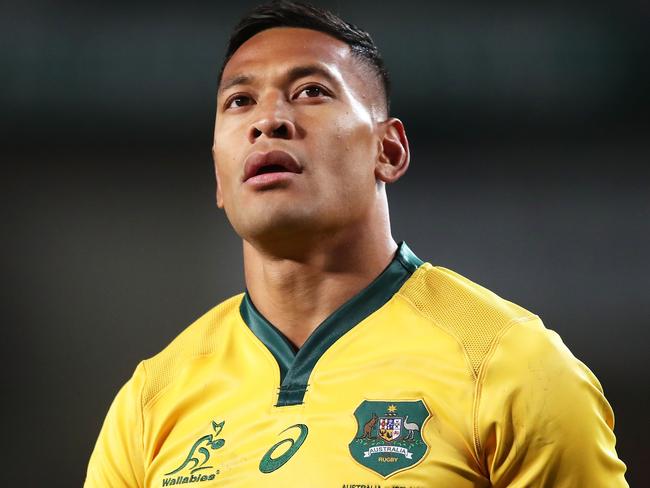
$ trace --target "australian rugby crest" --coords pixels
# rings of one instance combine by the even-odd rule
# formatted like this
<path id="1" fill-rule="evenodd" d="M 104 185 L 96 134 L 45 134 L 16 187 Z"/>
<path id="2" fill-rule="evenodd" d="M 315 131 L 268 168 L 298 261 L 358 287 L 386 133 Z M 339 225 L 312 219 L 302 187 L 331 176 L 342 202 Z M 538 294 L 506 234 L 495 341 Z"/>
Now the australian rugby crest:
<path id="1" fill-rule="evenodd" d="M 429 447 L 422 437 L 422 429 L 430 414 L 426 406 L 422 400 L 410 401 L 375 401 L 365 400 L 357 408 L 354 413 L 358 425 L 357 434 L 349 445 L 351 455 L 360 464 L 376 472 L 385 478 L 416 465 L 423 459 Z"/>

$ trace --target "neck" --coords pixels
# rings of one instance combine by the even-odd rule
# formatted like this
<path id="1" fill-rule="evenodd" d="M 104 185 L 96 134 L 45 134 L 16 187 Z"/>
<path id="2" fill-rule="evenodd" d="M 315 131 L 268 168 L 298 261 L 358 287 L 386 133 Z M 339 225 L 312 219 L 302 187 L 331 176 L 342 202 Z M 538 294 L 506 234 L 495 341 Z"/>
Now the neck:
<path id="1" fill-rule="evenodd" d="M 310 239 L 293 239 L 285 246 L 278 246 L 277 242 L 268 247 L 244 240 L 244 262 L 245 280 L 250 298 L 263 316 L 273 324 L 297 347 L 301 347 L 317 326 L 343 304 L 363 289 L 383 271 L 393 258 L 397 247 L 390 234 L 390 229 L 387 220 L 384 226 L 359 227 Z"/>

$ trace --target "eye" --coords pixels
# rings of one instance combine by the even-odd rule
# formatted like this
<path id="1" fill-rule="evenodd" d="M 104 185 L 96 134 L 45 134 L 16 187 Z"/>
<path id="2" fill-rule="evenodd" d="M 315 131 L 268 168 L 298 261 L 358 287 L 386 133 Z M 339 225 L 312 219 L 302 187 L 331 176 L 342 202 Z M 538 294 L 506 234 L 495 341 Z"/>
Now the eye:
<path id="1" fill-rule="evenodd" d="M 252 104 L 253 102 L 252 98 L 246 95 L 237 95 L 230 98 L 226 103 L 226 109 L 230 109 L 242 107 Z"/>
<path id="2" fill-rule="evenodd" d="M 322 87 L 318 85 L 310 85 L 305 87 L 300 90 L 295 98 L 318 98 L 326 96 L 330 96 L 328 92 Z"/>

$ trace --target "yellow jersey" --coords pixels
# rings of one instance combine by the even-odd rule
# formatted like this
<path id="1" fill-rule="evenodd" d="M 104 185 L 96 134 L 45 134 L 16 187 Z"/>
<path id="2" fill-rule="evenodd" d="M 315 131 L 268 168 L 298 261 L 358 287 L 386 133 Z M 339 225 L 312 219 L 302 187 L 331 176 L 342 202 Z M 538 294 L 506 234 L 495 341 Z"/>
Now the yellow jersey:
<path id="1" fill-rule="evenodd" d="M 394 488 L 562 487 L 625 487 L 625 466 L 616 455 L 613 413 L 596 378 L 535 315 L 447 269 L 421 262 L 403 242 L 389 266 L 367 287 L 327 318 L 298 350 L 258 312 L 247 293 L 230 298 L 205 314 L 155 357 L 141 362 L 110 408 L 89 463 L 85 488 L 189 486 L 193 488 L 226 487 Z"/>

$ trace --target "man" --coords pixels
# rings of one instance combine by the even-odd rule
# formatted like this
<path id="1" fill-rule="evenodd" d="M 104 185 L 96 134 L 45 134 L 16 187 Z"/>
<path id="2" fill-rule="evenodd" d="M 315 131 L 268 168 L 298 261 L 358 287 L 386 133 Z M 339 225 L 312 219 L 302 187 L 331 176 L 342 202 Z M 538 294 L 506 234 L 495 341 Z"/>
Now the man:
<path id="1" fill-rule="evenodd" d="M 614 451 L 613 414 L 596 379 L 534 315 L 449 270 L 424 263 L 403 243 L 398 246 L 391 237 L 385 186 L 401 178 L 409 164 L 409 147 L 402 122 L 389 116 L 387 74 L 369 35 L 326 11 L 282 1 L 257 8 L 241 22 L 232 36 L 219 84 L 213 153 L 217 180 L 217 203 L 243 240 L 246 293 L 227 299 L 188 328 L 161 353 L 141 363 L 112 404 L 89 464 L 86 487 L 152 487 L 191 484 L 202 487 L 538 487 L 625 487 L 624 466 Z"/>

